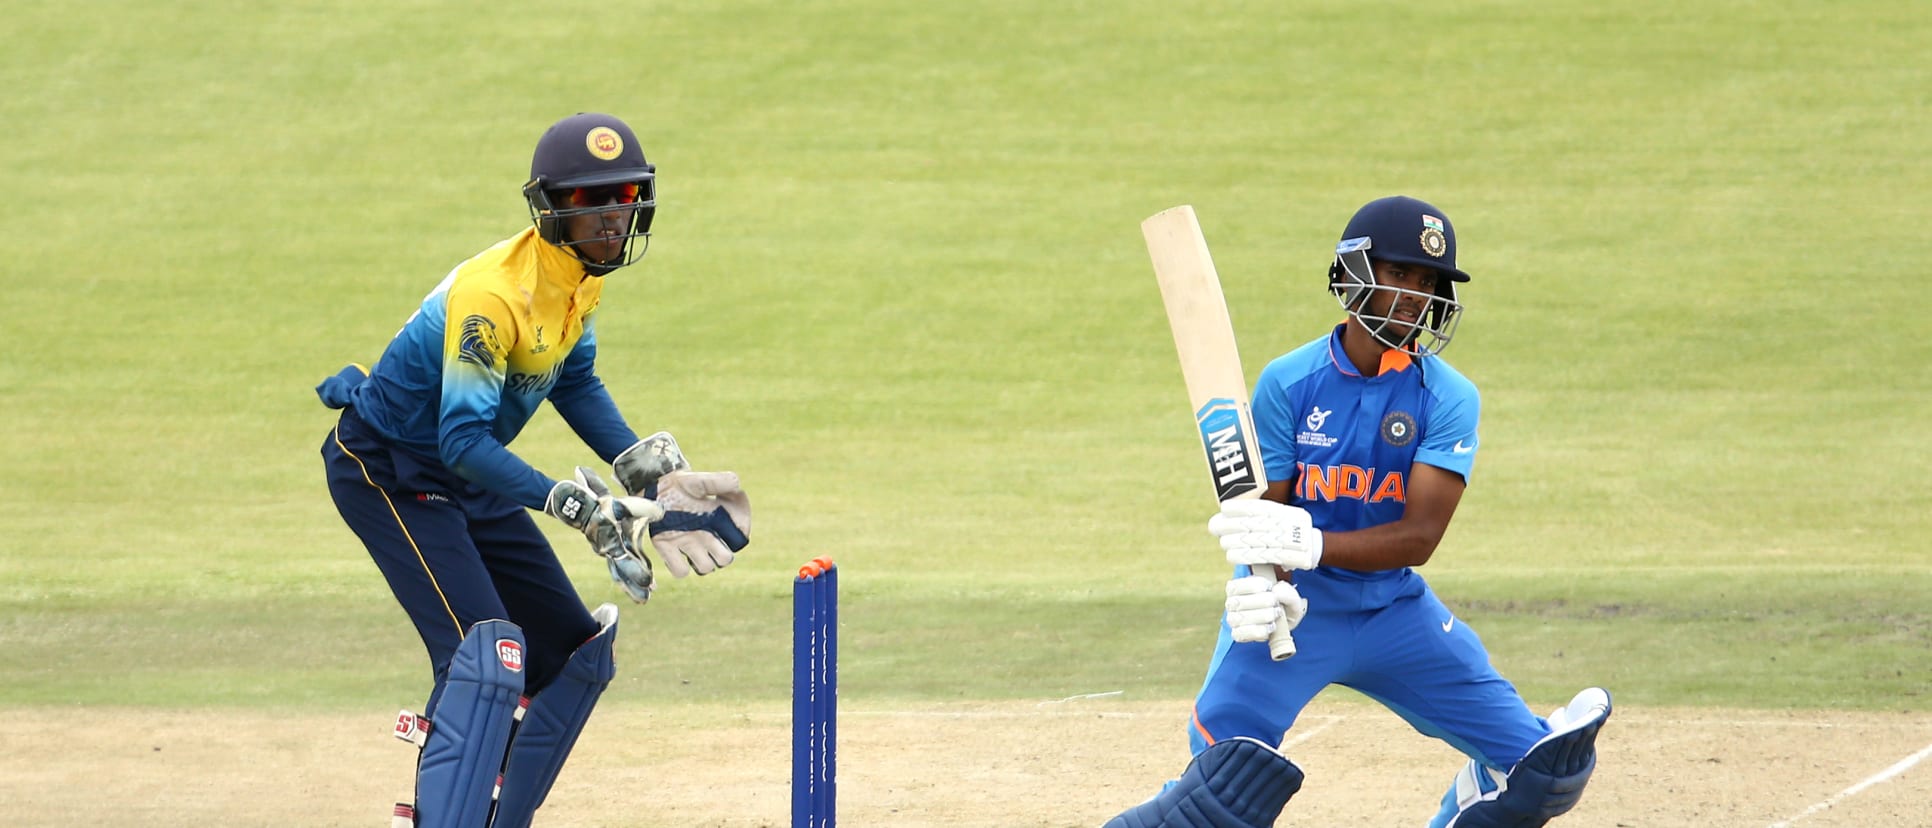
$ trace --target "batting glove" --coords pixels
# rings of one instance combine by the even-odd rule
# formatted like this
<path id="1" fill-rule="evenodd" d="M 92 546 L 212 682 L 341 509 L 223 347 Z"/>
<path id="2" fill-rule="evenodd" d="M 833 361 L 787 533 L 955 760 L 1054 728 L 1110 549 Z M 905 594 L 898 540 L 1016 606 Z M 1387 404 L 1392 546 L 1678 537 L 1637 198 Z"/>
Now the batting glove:
<path id="1" fill-rule="evenodd" d="M 652 499 L 666 511 L 661 519 L 650 525 L 650 540 L 674 577 L 708 574 L 735 561 L 735 553 L 749 544 L 750 504 L 735 472 L 693 472 L 672 435 L 659 431 L 627 449 L 613 462 L 613 472 L 628 493 Z"/>
<path id="2" fill-rule="evenodd" d="M 1249 566 L 1271 565 L 1294 569 L 1312 569 L 1320 564 L 1323 542 L 1322 533 L 1313 527 L 1309 513 L 1301 508 L 1265 499 L 1244 499 L 1224 502 L 1220 511 L 1210 519 L 1208 530 L 1218 537 L 1230 563 Z"/>
<path id="3" fill-rule="evenodd" d="M 1299 624 L 1306 614 L 1308 604 L 1291 583 L 1262 576 L 1246 576 L 1230 579 L 1226 589 L 1226 620 L 1235 642 L 1266 642 L 1276 629 L 1291 630 Z"/>
<path id="4" fill-rule="evenodd" d="M 545 511 L 583 533 L 596 553 L 609 561 L 612 576 L 638 603 L 648 600 L 654 581 L 649 561 L 642 553 L 650 523 L 663 517 L 665 511 L 657 504 L 643 497 L 616 497 L 593 470 L 579 466 L 572 480 L 558 481 L 546 498 Z"/>

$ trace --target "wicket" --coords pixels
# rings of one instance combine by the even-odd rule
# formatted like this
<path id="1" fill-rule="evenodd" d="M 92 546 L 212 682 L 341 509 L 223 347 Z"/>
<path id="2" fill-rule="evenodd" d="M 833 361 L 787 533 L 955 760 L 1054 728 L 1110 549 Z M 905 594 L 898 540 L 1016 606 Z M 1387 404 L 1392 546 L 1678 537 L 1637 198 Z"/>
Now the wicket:
<path id="1" fill-rule="evenodd" d="M 801 567 L 794 582 L 792 828 L 835 828 L 836 786 L 837 639 L 838 635 L 837 569 L 830 557 L 818 557 Z"/>

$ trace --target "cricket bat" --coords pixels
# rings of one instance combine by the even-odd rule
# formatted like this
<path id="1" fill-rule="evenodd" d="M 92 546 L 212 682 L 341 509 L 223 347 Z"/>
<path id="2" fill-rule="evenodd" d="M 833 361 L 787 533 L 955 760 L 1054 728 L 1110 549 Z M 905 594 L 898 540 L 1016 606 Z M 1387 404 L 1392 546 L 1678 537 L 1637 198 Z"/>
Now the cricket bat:
<path id="1" fill-rule="evenodd" d="M 1249 394 L 1224 296 L 1212 259 L 1193 208 L 1182 204 L 1144 219 L 1141 226 L 1160 290 L 1218 502 L 1259 497 L 1267 483 L 1251 415 Z M 1272 658 L 1282 660 L 1294 655 L 1295 647 L 1289 630 L 1278 626 L 1268 641 Z M 1275 578 L 1274 566 L 1253 567 L 1254 575 Z"/>

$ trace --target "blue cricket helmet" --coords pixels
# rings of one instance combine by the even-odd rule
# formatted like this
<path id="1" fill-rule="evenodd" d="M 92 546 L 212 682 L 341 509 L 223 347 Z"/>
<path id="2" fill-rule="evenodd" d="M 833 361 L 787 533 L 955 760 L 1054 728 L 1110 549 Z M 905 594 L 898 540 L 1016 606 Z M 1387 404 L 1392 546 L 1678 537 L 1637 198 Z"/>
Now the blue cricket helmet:
<path id="1" fill-rule="evenodd" d="M 1457 243 L 1454 227 L 1443 211 L 1426 202 L 1406 196 L 1390 196 L 1372 201 L 1360 208 L 1350 220 L 1342 235 L 1342 244 L 1354 239 L 1372 239 L 1369 258 L 1433 267 L 1457 283 L 1470 281 L 1469 275 L 1457 267 Z"/>
<path id="2" fill-rule="evenodd" d="M 1329 287 L 1346 311 L 1385 345 L 1426 355 L 1438 354 L 1450 341 L 1463 309 L 1457 298 L 1455 284 L 1469 281 L 1471 277 L 1457 266 L 1457 244 L 1454 226 L 1443 211 L 1426 202 L 1406 196 L 1390 196 L 1371 201 L 1356 212 L 1343 231 L 1329 274 Z M 1434 268 L 1440 275 L 1422 318 L 1413 324 L 1391 318 L 1395 302 L 1379 313 L 1370 309 L 1370 298 L 1381 293 L 1414 294 L 1407 290 L 1378 283 L 1372 263 L 1375 259 Z"/>
<path id="3" fill-rule="evenodd" d="M 562 238 L 567 218 L 581 214 L 631 211 L 633 215 L 616 258 L 599 262 L 586 260 L 587 270 L 598 275 L 639 260 L 647 249 L 655 208 L 655 166 L 647 162 L 634 131 L 622 120 L 604 113 L 579 113 L 556 122 L 540 137 L 533 156 L 529 180 L 522 188 L 534 222 L 543 238 L 584 258 L 576 240 Z M 615 187 L 627 184 L 624 200 L 612 203 L 573 204 L 568 197 L 575 191 Z"/>

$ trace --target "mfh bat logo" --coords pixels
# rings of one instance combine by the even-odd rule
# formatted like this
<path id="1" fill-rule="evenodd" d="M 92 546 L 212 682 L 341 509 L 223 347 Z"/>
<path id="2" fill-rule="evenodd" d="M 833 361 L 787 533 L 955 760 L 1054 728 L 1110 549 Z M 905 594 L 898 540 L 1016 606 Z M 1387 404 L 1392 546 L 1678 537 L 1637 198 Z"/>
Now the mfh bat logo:
<path id="1" fill-rule="evenodd" d="M 1244 404 L 1225 398 L 1213 398 L 1197 412 L 1197 420 L 1207 459 L 1215 481 L 1217 499 L 1224 501 L 1260 487 L 1255 471 L 1256 464 L 1249 455 L 1248 431 L 1250 418 Z"/>

